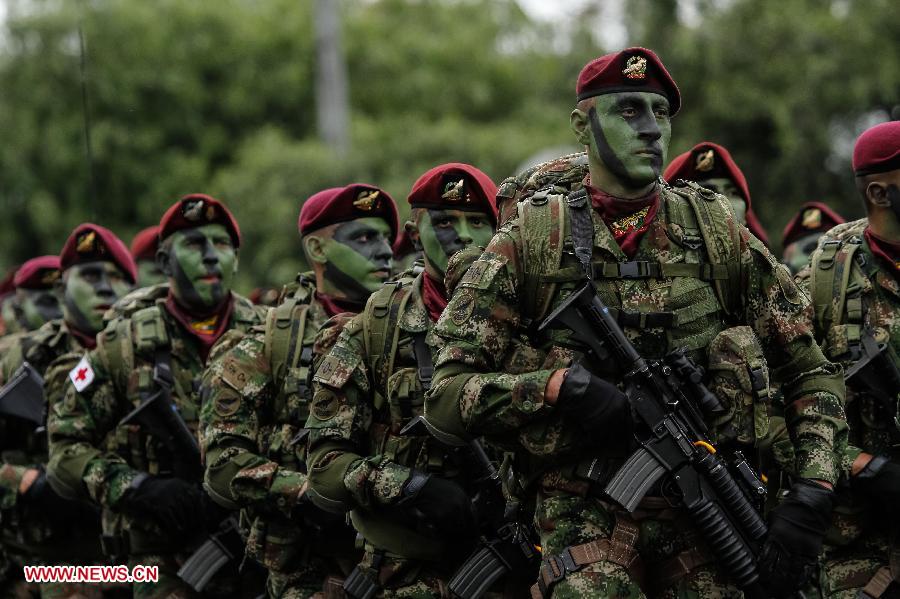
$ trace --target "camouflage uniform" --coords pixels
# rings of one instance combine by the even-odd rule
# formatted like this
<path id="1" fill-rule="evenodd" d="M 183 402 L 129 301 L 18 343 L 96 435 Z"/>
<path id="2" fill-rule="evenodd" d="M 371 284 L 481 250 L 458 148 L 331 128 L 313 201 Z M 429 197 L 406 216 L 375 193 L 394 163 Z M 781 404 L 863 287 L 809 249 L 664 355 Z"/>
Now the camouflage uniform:
<path id="1" fill-rule="evenodd" d="M 26 564 L 96 564 L 101 558 L 99 543 L 100 528 L 99 517 L 90 507 L 73 504 L 67 527 L 61 530 L 59 520 L 51 521 L 47 514 L 22 505 L 18 490 L 26 470 L 46 465 L 47 459 L 46 437 L 42 434 L 35 434 L 29 425 L 2 419 L 0 423 L 0 438 L 4 439 L 2 464 L 0 472 L 0 513 L 2 544 L 7 554 L 13 558 L 18 568 Z M 60 400 L 64 393 L 63 381 L 58 373 L 61 368 L 66 374 L 77 359 L 72 356 L 86 351 L 76 336 L 72 335 L 63 320 L 53 320 L 32 332 L 15 334 L 4 339 L 5 350 L 0 365 L 0 384 L 5 384 L 25 360 L 45 379 L 45 398 L 49 402 Z M 91 597 L 100 595 L 100 585 L 77 585 L 46 584 L 40 588 L 43 597 L 68 596 L 76 592 Z"/>
<path id="2" fill-rule="evenodd" d="M 268 596 L 292 598 L 310 597 L 323 590 L 323 582 L 331 576 L 342 576 L 356 561 L 352 531 L 342 521 L 319 531 L 312 522 L 299 522 L 290 518 L 298 512 L 307 483 L 303 452 L 306 444 L 297 440 L 309 411 L 308 372 L 312 362 L 314 337 L 328 317 L 325 308 L 315 298 L 315 284 L 308 276 L 300 275 L 298 282 L 279 305 L 268 313 L 265 325 L 255 326 L 238 340 L 234 338 L 235 345 L 212 362 L 204 374 L 202 387 L 203 405 L 200 418 L 203 444 L 206 460 L 206 489 L 218 503 L 242 510 L 242 518 L 250 528 L 246 554 L 269 570 Z M 319 509 L 307 504 L 303 509 Z M 237 331 L 228 335 L 237 338 Z"/>
<path id="3" fill-rule="evenodd" d="M 460 478 L 459 466 L 436 440 L 421 432 L 402 436 L 398 433 L 411 419 L 423 413 L 425 386 L 429 381 L 433 326 L 422 299 L 422 274 L 414 277 L 404 276 L 371 295 L 364 311 L 346 323 L 331 351 L 316 366 L 308 426 L 310 479 L 313 501 L 335 512 L 350 511 L 351 520 L 365 541 L 365 554 L 357 572 L 378 583 L 381 597 L 423 597 L 446 596 L 446 580 L 458 564 L 446 559 L 446 546 L 387 515 L 390 506 L 397 501 L 412 467 L 449 479 Z M 335 328 L 330 321 L 321 334 L 328 335 Z M 427 353 L 418 361 L 416 351 Z"/>
<path id="4" fill-rule="evenodd" d="M 680 510 L 672 510 L 663 498 L 650 497 L 631 515 L 597 496 L 595 458 L 609 470 L 620 466 L 628 448 L 597 449 L 542 398 L 550 375 L 581 358 L 565 330 L 537 333 L 536 325 L 582 281 L 581 268 L 572 250 L 566 196 L 579 191 L 588 172 L 583 153 L 542 164 L 501 185 L 499 194 L 519 200 L 518 213 L 505 223 L 482 256 L 465 275 L 435 329 L 443 344 L 437 355 L 435 381 L 427 403 L 428 421 L 444 432 L 459 436 L 483 435 L 518 449 L 518 469 L 537 492 L 536 524 L 541 532 L 544 555 L 558 555 L 566 548 L 600 539 L 605 553 L 553 586 L 554 597 L 640 597 L 638 563 L 648 575 L 644 591 L 659 596 L 738 596 Z M 601 219 L 593 218 L 595 280 L 602 300 L 615 311 L 626 333 L 643 357 L 658 358 L 682 346 L 699 365 L 707 366 L 711 352 L 727 354 L 729 326 L 748 325 L 760 342 L 768 363 L 783 365 L 774 371 L 792 402 L 786 418 L 796 444 L 797 471 L 804 477 L 835 482 L 840 470 L 836 454 L 847 441 L 839 369 L 823 358 L 800 314 L 808 301 L 765 247 L 742 226 L 736 224 L 726 198 L 690 183 L 673 187 L 659 181 L 660 209 L 641 239 L 633 259 L 628 260 Z M 543 365 L 519 376 L 502 370 L 499 364 L 515 336 L 525 336 Z M 735 406 L 725 393 L 726 406 L 745 415 L 735 430 L 766 430 L 767 424 L 752 405 Z M 622 377 L 611 363 L 586 365 L 596 374 L 616 381 Z M 718 440 L 743 447 L 741 438 Z"/>
<path id="5" fill-rule="evenodd" d="M 191 539 L 172 540 L 153 521 L 131 518 L 118 511 L 123 494 L 139 473 L 164 474 L 171 473 L 177 459 L 164 444 L 135 425 L 119 426 L 119 421 L 156 389 L 152 374 L 157 361 L 169 361 L 173 379 L 172 398 L 187 426 L 196 431 L 199 414 L 199 381 L 204 365 L 197 341 L 167 309 L 168 283 L 134 291 L 118 302 L 116 315 L 98 336 L 97 347 L 87 355 L 95 379 L 79 393 L 70 384 L 63 401 L 54 404 L 48 420 L 51 450 L 48 472 L 55 488 L 66 490 L 68 495 L 89 498 L 103 507 L 104 552 L 112 556 L 128 555 L 130 564 L 159 565 L 159 583 L 134 583 L 136 597 L 182 596 L 191 593 L 176 575 L 181 561 L 204 539 L 206 531 L 201 522 Z M 232 293 L 233 308 L 229 328 L 245 330 L 261 322 L 262 312 L 246 299 Z"/>
<path id="6" fill-rule="evenodd" d="M 834 227 L 821 238 L 810 267 L 800 274 L 813 300 L 807 315 L 826 356 L 848 369 L 861 357 L 863 339 L 868 335 L 878 344 L 887 344 L 895 367 L 900 366 L 897 357 L 900 347 L 900 282 L 872 252 L 863 236 L 868 219 L 861 219 Z M 846 481 L 840 487 L 822 562 L 820 584 L 823 597 L 855 598 L 859 590 L 874 581 L 866 591 L 869 596 L 878 596 L 883 591 L 876 583 L 900 580 L 900 541 L 897 530 L 885 525 L 890 518 L 857 494 L 851 494 Z M 862 388 L 849 383 L 846 403 L 851 445 L 845 454 L 844 469 L 848 477 L 850 467 L 861 450 L 874 455 L 885 455 L 896 461 L 900 458 L 900 436 L 896 399 L 890 408 Z"/>

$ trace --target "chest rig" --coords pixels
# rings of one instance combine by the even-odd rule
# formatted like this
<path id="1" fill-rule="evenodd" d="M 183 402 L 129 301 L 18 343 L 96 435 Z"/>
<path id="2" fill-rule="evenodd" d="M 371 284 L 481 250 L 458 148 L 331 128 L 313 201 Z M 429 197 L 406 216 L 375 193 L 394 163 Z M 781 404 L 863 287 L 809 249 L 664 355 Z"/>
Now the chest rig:
<path id="1" fill-rule="evenodd" d="M 823 337 L 822 346 L 827 358 L 844 364 L 848 393 L 847 413 L 853 442 L 871 453 L 897 453 L 896 447 L 900 442 L 900 416 L 898 412 L 898 389 L 900 385 L 900 366 L 891 332 L 892 321 L 882 321 L 882 316 L 892 316 L 900 311 L 898 300 L 890 298 L 887 290 L 880 290 L 879 269 L 875 257 L 864 249 L 862 234 L 866 221 L 858 221 L 843 237 L 824 241 L 812 261 L 809 283 L 817 329 Z"/>

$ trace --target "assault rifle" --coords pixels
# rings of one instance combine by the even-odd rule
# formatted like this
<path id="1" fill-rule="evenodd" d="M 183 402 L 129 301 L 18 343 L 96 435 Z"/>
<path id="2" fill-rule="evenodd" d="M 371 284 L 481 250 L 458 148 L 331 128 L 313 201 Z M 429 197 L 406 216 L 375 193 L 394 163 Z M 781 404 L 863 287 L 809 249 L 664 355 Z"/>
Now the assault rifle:
<path id="1" fill-rule="evenodd" d="M 516 506 L 509 505 L 503 492 L 500 474 L 477 439 L 466 444 L 450 443 L 465 454 L 466 466 L 471 469 L 469 477 L 475 492 L 472 502 L 482 528 L 486 531 L 480 543 L 451 577 L 448 587 L 453 597 L 460 599 L 480 599 L 500 577 L 516 573 L 527 573 L 536 568 L 541 555 L 536 547 L 537 534 L 532 525 L 519 522 Z M 434 435 L 434 431 L 422 416 L 417 416 L 402 429 L 401 435 L 431 433 L 447 445 L 449 440 L 446 435 Z"/>
<path id="2" fill-rule="evenodd" d="M 767 526 L 750 499 L 766 489 L 745 463 L 737 465 L 737 480 L 710 442 L 704 417 L 723 413 L 721 402 L 702 384 L 703 371 L 690 360 L 683 349 L 673 351 L 663 360 L 647 360 L 641 357 L 599 297 L 593 282 L 589 282 L 570 296 L 541 323 L 539 330 L 561 324 L 572 330 L 575 339 L 590 348 L 598 358 L 611 357 L 624 373 L 625 390 L 635 422 L 635 440 L 638 448 L 606 484 L 603 493 L 632 513 L 647 492 L 665 477 L 716 558 L 747 597 L 766 597 L 757 568 L 757 557 L 767 532 Z M 740 470 L 751 473 L 753 480 L 748 480 Z"/>
<path id="3" fill-rule="evenodd" d="M 40 374 L 26 361 L 16 370 L 10 379 L 0 390 L 0 415 L 17 417 L 35 424 L 38 429 L 43 429 L 45 422 L 45 404 L 43 386 L 43 380 Z"/>
<path id="4" fill-rule="evenodd" d="M 897 365 L 897 360 L 889 343 L 877 343 L 870 331 L 865 331 L 861 338 L 861 357 L 845 371 L 845 383 L 850 387 L 870 394 L 887 407 L 890 414 L 896 418 L 897 399 L 900 394 L 900 370 Z"/>
<path id="5" fill-rule="evenodd" d="M 196 438 L 182 418 L 171 396 L 173 381 L 170 365 L 167 360 L 157 359 L 152 375 L 157 390 L 144 399 L 141 404 L 120 421 L 120 425 L 137 424 L 148 433 L 162 441 L 173 455 L 173 475 L 186 481 L 199 483 L 203 478 L 200 449 Z M 187 559 L 177 573 L 180 578 L 200 593 L 217 572 L 232 560 L 240 560 L 243 555 L 244 543 L 239 532 L 237 518 L 233 515 L 228 515 L 219 522 L 216 530 Z"/>

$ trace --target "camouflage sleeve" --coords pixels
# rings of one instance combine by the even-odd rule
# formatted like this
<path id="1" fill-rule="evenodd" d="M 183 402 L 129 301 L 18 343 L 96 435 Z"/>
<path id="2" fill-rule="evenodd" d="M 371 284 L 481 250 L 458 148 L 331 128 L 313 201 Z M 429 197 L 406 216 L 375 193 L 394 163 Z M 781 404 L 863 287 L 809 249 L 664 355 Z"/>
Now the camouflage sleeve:
<path id="1" fill-rule="evenodd" d="M 26 333 L 19 333 L 0 339 L 0 373 L 0 385 L 5 384 L 11 377 L 24 360 L 22 341 Z"/>
<path id="2" fill-rule="evenodd" d="M 538 419 L 552 413 L 552 408 L 544 403 L 544 393 L 547 381 L 554 369 L 540 369 L 514 374 L 504 369 L 503 360 L 513 341 L 516 330 L 520 327 L 519 295 L 521 264 L 519 249 L 521 243 L 518 228 L 509 222 L 496 235 L 481 256 L 464 275 L 436 326 L 435 332 L 439 345 L 435 363 L 434 384 L 426 399 L 426 415 L 429 423 L 448 434 L 463 438 L 471 436 L 505 436 Z"/>
<path id="3" fill-rule="evenodd" d="M 65 391 L 57 391 L 63 399 L 55 401 L 48 413 L 48 432 L 50 448 L 50 458 L 47 469 L 49 480 L 57 492 L 71 498 L 89 498 L 102 505 L 115 509 L 120 499 L 138 472 L 127 465 L 120 456 L 102 450 L 103 441 L 127 412 L 128 406 L 120 401 L 122 384 L 120 377 L 129 373 L 118 373 L 117 378 L 111 375 L 107 352 L 114 338 L 106 339 L 107 328 L 100 336 L 97 348 L 86 356 L 93 374 L 93 380 L 79 393 L 70 382 L 64 382 Z"/>
<path id="4" fill-rule="evenodd" d="M 286 447 L 296 435 L 297 427 L 289 423 L 271 422 L 272 418 L 265 418 L 264 413 L 272 408 L 273 392 L 271 366 L 264 352 L 265 332 L 262 327 L 255 327 L 235 344 L 212 360 L 203 375 L 201 390 L 202 403 L 200 417 L 201 443 L 205 466 L 205 481 L 207 490 L 216 501 L 230 508 L 251 507 L 290 514 L 306 482 L 304 473 L 282 466 L 259 449 L 265 445 L 275 452 L 289 451 Z"/>
<path id="5" fill-rule="evenodd" d="M 402 484 L 409 477 L 410 469 L 392 462 L 382 455 L 369 455 L 371 428 L 373 424 L 373 389 L 367 366 L 367 358 L 363 338 L 363 315 L 359 315 L 345 323 L 330 351 L 319 359 L 313 381 L 313 397 L 306 426 L 310 430 L 308 460 L 312 500 L 322 508 L 334 512 L 344 512 L 359 506 L 388 505 L 397 498 Z M 335 327 L 333 319 L 322 328 L 317 338 L 317 346 L 321 347 L 323 338 L 334 334 Z"/>
<path id="6" fill-rule="evenodd" d="M 773 370 L 775 380 L 781 383 L 785 398 L 785 417 L 789 434 L 794 446 L 796 472 L 801 477 L 827 481 L 834 484 L 842 470 L 843 455 L 848 443 L 848 429 L 843 405 L 845 393 L 840 367 L 828 361 L 814 340 L 809 314 L 809 298 L 794 282 L 785 266 L 777 262 L 767 248 L 742 228 L 742 286 L 748 291 L 744 301 L 744 318 L 754 329 L 763 346 L 768 364 L 777 365 Z"/>
<path id="7" fill-rule="evenodd" d="M 23 477 L 26 471 L 30 467 L 3 463 L 0 466 L 0 510 L 9 510 L 15 508 L 19 496 L 18 491 Z"/>

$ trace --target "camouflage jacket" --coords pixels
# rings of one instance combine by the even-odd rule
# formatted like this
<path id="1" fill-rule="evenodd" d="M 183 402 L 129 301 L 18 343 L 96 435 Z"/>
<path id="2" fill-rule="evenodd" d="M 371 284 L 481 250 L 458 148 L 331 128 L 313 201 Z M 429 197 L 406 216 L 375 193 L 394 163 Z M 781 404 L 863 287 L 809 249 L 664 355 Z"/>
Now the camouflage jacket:
<path id="1" fill-rule="evenodd" d="M 419 559 L 437 559 L 443 550 L 440 544 L 401 524 L 387 508 L 399 499 L 401 489 L 412 467 L 452 478 L 460 474 L 436 439 L 421 433 L 401 436 L 400 431 L 412 418 L 423 413 L 424 399 L 423 378 L 431 367 L 432 324 L 422 299 L 422 274 L 387 284 L 369 298 L 364 311 L 345 324 L 332 350 L 317 364 L 313 381 L 313 398 L 308 421 L 310 480 L 313 501 L 330 511 L 350 511 L 353 524 L 370 546 L 400 556 Z M 427 353 L 423 372 L 415 352 L 416 338 Z"/>
<path id="2" fill-rule="evenodd" d="M 210 363 L 202 379 L 201 439 L 206 463 L 205 488 L 217 502 L 233 509 L 243 508 L 243 514 L 250 527 L 247 549 L 250 556 L 275 571 L 300 568 L 304 564 L 298 555 L 311 540 L 300 524 L 289 519 L 307 485 L 305 458 L 301 432 L 309 411 L 308 373 L 312 363 L 316 334 L 329 316 L 315 297 L 315 283 L 301 276 L 279 305 L 268 312 L 265 324 L 255 326 Z M 317 541 L 313 550 L 323 549 Z"/>
<path id="3" fill-rule="evenodd" d="M 97 347 L 86 356 L 94 379 L 79 393 L 73 385 L 68 386 L 64 400 L 55 404 L 49 415 L 48 424 L 51 451 L 48 473 L 56 488 L 65 489 L 70 496 L 88 497 L 106 508 L 115 509 L 125 490 L 138 473 L 164 474 L 171 471 L 176 459 L 164 444 L 135 425 L 119 426 L 118 422 L 157 389 L 152 374 L 158 355 L 168 356 L 174 381 L 172 397 L 183 419 L 192 430 L 196 430 L 200 411 L 199 398 L 200 376 L 204 368 L 199 343 L 165 307 L 168 285 L 163 284 L 131 292 L 117 304 L 115 316 L 98 336 Z M 264 311 L 241 296 L 232 293 L 234 305 L 229 328 L 245 330 L 261 322 Z"/>
<path id="4" fill-rule="evenodd" d="M 626 333 L 643 357 L 660 358 L 677 347 L 685 347 L 696 362 L 706 367 L 710 342 L 726 327 L 749 325 L 760 341 L 768 364 L 777 364 L 773 378 L 782 381 L 788 401 L 787 420 L 796 444 L 797 469 L 802 476 L 834 482 L 840 472 L 836 453 L 846 442 L 847 429 L 843 407 L 844 392 L 839 368 L 827 361 L 813 340 L 810 327 L 800 316 L 809 299 L 794 285 L 786 268 L 744 227 L 737 224 L 726 198 L 688 182 L 674 187 L 659 180 L 660 207 L 631 261 L 624 255 L 602 219 L 593 216 L 593 269 L 601 299 L 615 311 Z M 580 189 L 588 168 L 582 165 L 579 177 L 570 175 L 578 155 L 543 164 L 516 181 L 517 214 L 507 221 L 460 283 L 435 329 L 442 344 L 436 359 L 435 381 L 427 403 L 428 421 L 449 434 L 485 437 L 519 450 L 520 468 L 528 480 L 565 491 L 584 493 L 584 482 L 577 477 L 578 464 L 595 456 L 616 457 L 594 447 L 543 398 L 548 377 L 584 355 L 566 330 L 537 331 L 537 324 L 583 280 L 573 248 L 565 196 Z M 541 366 L 530 372 L 514 375 L 500 366 L 516 337 L 527 338 L 530 350 L 540 355 Z M 622 374 L 610 363 L 587 364 L 599 376 L 619 382 Z M 561 180 L 554 179 L 554 172 L 570 174 Z"/>
<path id="5" fill-rule="evenodd" d="M 45 515 L 20 505 L 18 490 L 24 471 L 47 463 L 46 438 L 42 435 L 35 435 L 30 428 L 0 418 L 0 436 L 3 440 L 3 455 L 0 467 L 0 502 L 3 542 L 7 547 L 16 547 L 30 554 L 76 556 L 86 553 L 96 554 L 96 548 L 89 549 L 86 544 L 74 541 L 80 537 L 89 542 L 95 541 L 99 532 L 98 521 L 88 519 L 78 522 L 73 536 L 69 531 L 55 530 Z M 44 398 L 50 405 L 62 399 L 65 391 L 63 383 L 69 370 L 85 350 L 76 336 L 70 334 L 64 321 L 60 319 L 45 323 L 40 329 L 26 333 L 21 333 L 5 338 L 5 350 L 0 361 L 0 384 L 4 384 L 24 361 L 28 361 L 44 379 Z"/>
<path id="6" fill-rule="evenodd" d="M 900 318 L 900 281 L 872 252 L 863 236 L 867 218 L 839 225 L 823 235 L 812 257 L 811 266 L 797 276 L 806 275 L 805 285 L 812 298 L 812 304 L 807 313 L 823 351 L 828 358 L 842 364 L 847 371 L 862 357 L 862 338 L 868 334 L 878 345 L 886 345 L 886 355 L 900 369 Z M 897 448 L 900 444 L 896 401 L 890 406 L 866 391 L 863 385 L 849 383 L 847 394 L 847 416 L 850 427 L 850 441 L 852 445 L 872 454 L 891 454 L 896 459 L 900 458 Z M 858 450 L 847 458 L 847 468 L 856 456 Z"/>

